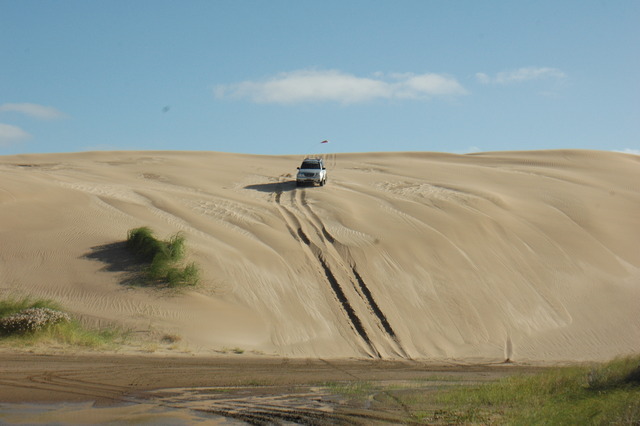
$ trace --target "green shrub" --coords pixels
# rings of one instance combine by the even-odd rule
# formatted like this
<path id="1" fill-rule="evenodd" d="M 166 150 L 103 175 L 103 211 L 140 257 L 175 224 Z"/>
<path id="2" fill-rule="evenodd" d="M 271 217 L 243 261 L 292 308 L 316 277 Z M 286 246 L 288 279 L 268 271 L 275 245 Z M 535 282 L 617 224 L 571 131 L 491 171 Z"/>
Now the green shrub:
<path id="1" fill-rule="evenodd" d="M 587 389 L 594 391 L 602 391 L 628 385 L 640 386 L 640 358 L 627 357 L 629 358 L 620 358 L 605 364 L 592 367 L 586 377 L 586 382 Z"/>
<path id="2" fill-rule="evenodd" d="M 42 342 L 52 342 L 92 348 L 114 343 L 118 340 L 123 340 L 127 339 L 127 334 L 115 328 L 109 328 L 98 330 L 89 330 L 82 326 L 79 322 L 63 311 L 57 303 L 49 300 L 32 300 L 28 298 L 21 299 L 8 299 L 0 300 L 0 341 L 21 345 L 27 345 Z"/>
<path id="3" fill-rule="evenodd" d="M 7 316 L 0 318 L 0 335 L 12 335 L 38 332 L 52 325 L 64 322 L 69 322 L 71 319 L 69 315 L 60 311 L 42 307 L 25 309 Z"/>
<path id="4" fill-rule="evenodd" d="M 196 285 L 199 280 L 199 270 L 194 263 L 183 266 L 178 265 L 179 261 L 184 257 L 185 249 L 184 245 L 185 241 L 184 236 L 180 233 L 175 234 L 166 241 L 158 240 L 151 229 L 147 227 L 134 228 L 128 232 L 127 246 L 141 262 L 148 264 L 146 268 L 146 274 L 148 279 L 155 282 L 164 283 L 171 287 Z"/>
<path id="5" fill-rule="evenodd" d="M 166 278 L 169 286 L 173 287 L 187 285 L 196 285 L 199 281 L 199 271 L 195 263 L 191 263 L 182 268 L 170 268 L 167 272 Z"/>
<path id="6" fill-rule="evenodd" d="M 167 241 L 158 240 L 154 235 L 152 230 L 147 227 L 134 228 L 128 232 L 127 246 L 141 262 L 154 263 L 161 265 L 180 260 L 184 253 L 184 237 L 179 233 L 174 235 Z"/>

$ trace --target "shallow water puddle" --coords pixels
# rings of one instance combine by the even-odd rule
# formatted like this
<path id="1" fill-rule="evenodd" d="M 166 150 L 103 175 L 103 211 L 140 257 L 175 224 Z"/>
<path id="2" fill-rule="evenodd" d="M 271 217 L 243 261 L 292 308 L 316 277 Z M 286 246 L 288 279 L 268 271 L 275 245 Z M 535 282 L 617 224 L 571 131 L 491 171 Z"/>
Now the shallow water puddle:
<path id="1" fill-rule="evenodd" d="M 18 404 L 0 403 L 0 424 L 43 424 L 52 425 L 83 424 L 124 424 L 155 425 L 188 425 L 200 423 L 226 425 L 239 424 L 240 422 L 228 419 L 224 417 L 182 408 L 166 407 L 152 403 L 131 403 L 99 407 L 92 402 L 80 402 L 80 403 L 30 404 Z"/>
<path id="2" fill-rule="evenodd" d="M 253 386 L 249 387 L 201 387 L 164 389 L 146 393 L 142 396 L 164 406 L 177 407 L 222 416 L 233 419 L 254 424 L 317 424 L 344 420 L 343 416 L 334 412 L 334 407 L 339 404 L 338 398 L 332 395 L 325 389 L 318 387 L 300 386 L 296 387 Z"/>
<path id="3" fill-rule="evenodd" d="M 163 389 L 143 393 L 127 398 L 130 402 L 115 405 L 99 406 L 92 402 L 41 404 L 0 403 L 0 423 L 19 424 L 118 424 L 124 423 L 141 424 L 158 424 L 185 425 L 199 423 L 227 425 L 246 424 L 316 424 L 344 420 L 342 416 L 334 414 L 333 407 L 339 402 L 326 391 L 318 387 L 291 387 L 252 386 L 248 387 L 204 387 Z"/>

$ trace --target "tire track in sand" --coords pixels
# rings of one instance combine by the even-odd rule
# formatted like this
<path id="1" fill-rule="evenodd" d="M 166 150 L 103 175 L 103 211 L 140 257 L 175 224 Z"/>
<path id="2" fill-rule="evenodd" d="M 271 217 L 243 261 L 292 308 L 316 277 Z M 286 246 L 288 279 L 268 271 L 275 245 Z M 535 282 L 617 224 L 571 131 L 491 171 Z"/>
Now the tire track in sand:
<path id="1" fill-rule="evenodd" d="M 290 203 L 289 207 L 282 204 L 282 190 L 276 193 L 274 199 L 281 215 L 291 235 L 307 247 L 309 257 L 318 262 L 333 293 L 350 322 L 352 327 L 373 353 L 375 357 L 383 357 L 370 335 L 373 331 L 367 331 L 366 323 L 359 317 L 355 305 L 360 304 L 364 306 L 364 311 L 370 312 L 379 330 L 386 336 L 388 341 L 393 343 L 393 351 L 404 357 L 408 357 L 396 334 L 358 270 L 347 249 L 338 243 L 326 228 L 320 217 L 313 211 L 306 198 L 306 190 L 300 189 L 291 192 Z M 355 301 L 350 300 L 346 290 L 337 279 L 339 275 L 348 277 L 353 292 L 359 296 Z M 302 228 L 313 229 L 313 239 Z M 336 246 L 345 251 L 342 255 Z M 340 271 L 341 275 L 334 272 Z"/>
<path id="2" fill-rule="evenodd" d="M 306 192 L 301 192 L 299 196 L 299 203 L 303 208 L 303 212 L 307 217 L 308 221 L 318 234 L 322 238 L 332 244 L 326 248 L 344 263 L 350 265 L 350 271 L 346 270 L 347 274 L 351 273 L 350 277 L 352 285 L 368 309 L 375 317 L 379 326 L 395 344 L 395 350 L 404 357 L 408 357 L 397 335 L 393 329 L 386 316 L 376 301 L 371 291 L 358 271 L 355 261 L 349 252 L 348 248 L 340 244 L 328 231 L 319 215 L 313 211 L 306 198 Z M 340 245 L 340 251 L 335 247 Z M 347 269 L 344 265 L 342 269 Z"/>
<path id="3" fill-rule="evenodd" d="M 282 191 L 278 191 L 274 198 L 279 212 L 284 221 L 289 233 L 298 241 L 302 243 L 309 258 L 318 262 L 329 284 L 334 296 L 340 304 L 342 310 L 348 318 L 351 327 L 364 342 L 368 348 L 372 356 L 379 358 L 382 357 L 371 340 L 367 331 L 329 265 L 320 246 L 313 242 L 304 231 L 302 223 L 297 215 L 290 209 L 283 205 L 281 199 Z"/>

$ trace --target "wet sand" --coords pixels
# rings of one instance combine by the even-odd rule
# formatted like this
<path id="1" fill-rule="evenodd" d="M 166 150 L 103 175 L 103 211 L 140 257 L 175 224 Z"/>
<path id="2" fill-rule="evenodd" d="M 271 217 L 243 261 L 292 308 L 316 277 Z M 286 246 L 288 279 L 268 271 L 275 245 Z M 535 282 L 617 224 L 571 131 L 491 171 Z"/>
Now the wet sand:
<path id="1" fill-rule="evenodd" d="M 509 364 L 466 365 L 461 363 L 438 364 L 409 361 L 392 361 L 345 359 L 341 360 L 228 357 L 213 358 L 110 355 L 52 355 L 0 354 L 0 421 L 11 423 L 48 423 L 53 422 L 102 423 L 122 421 L 179 423 L 236 421 L 247 422 L 276 421 L 351 423 L 386 422 L 406 416 L 401 405 L 380 411 L 369 404 L 346 405 L 341 397 L 328 391 L 325 385 L 332 383 L 360 383 L 367 382 L 405 384 L 417 383 L 426 388 L 440 388 L 445 384 L 473 383 L 496 379 L 511 374 L 537 372 L 540 367 Z"/>

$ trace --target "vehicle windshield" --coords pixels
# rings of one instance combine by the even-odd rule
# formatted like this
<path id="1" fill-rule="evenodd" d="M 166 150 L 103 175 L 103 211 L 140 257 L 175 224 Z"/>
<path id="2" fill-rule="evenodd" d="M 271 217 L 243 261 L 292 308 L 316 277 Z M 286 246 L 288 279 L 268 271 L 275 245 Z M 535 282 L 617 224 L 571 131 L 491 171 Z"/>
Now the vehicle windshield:
<path id="1" fill-rule="evenodd" d="M 304 161 L 306 162 L 303 162 L 300 168 L 303 169 L 320 169 L 320 163 L 318 162 L 310 162 Z"/>

